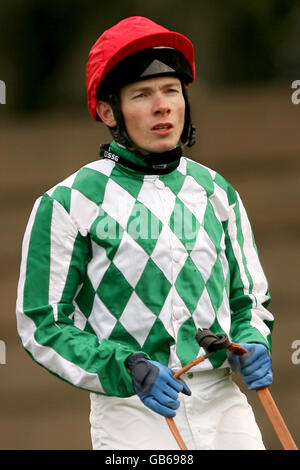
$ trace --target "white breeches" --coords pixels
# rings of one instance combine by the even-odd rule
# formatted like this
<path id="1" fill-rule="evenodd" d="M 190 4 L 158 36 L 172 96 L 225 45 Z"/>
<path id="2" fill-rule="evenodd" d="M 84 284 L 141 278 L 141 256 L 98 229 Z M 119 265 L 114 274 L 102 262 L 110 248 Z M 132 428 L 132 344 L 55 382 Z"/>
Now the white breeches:
<path id="1" fill-rule="evenodd" d="M 209 371 L 183 374 L 182 377 L 193 392 L 191 396 L 179 394 L 180 407 L 176 412 L 175 422 L 188 450 L 261 450 L 265 449 L 252 409 L 248 402 L 246 397 L 232 380 L 230 370 L 225 368 Z M 169 428 L 165 418 L 147 408 L 136 395 L 128 398 L 110 397 L 91 393 L 91 411 L 90 415 L 92 446 L 94 450 L 178 450 L 179 448 Z"/>

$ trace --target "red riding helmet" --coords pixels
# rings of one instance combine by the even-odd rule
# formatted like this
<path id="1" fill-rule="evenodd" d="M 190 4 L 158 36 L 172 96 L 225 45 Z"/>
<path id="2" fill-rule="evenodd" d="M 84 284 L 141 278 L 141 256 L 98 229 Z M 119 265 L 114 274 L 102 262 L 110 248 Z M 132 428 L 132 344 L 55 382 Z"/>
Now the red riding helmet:
<path id="1" fill-rule="evenodd" d="M 194 50 L 192 44 L 188 38 L 177 32 L 171 31 L 147 18 L 139 16 L 132 16 L 121 21 L 104 32 L 95 43 L 90 50 L 88 62 L 86 68 L 86 79 L 88 106 L 90 113 L 95 120 L 99 120 L 96 112 L 97 96 L 97 92 L 101 94 L 101 87 L 106 76 L 114 67 L 126 58 L 139 51 L 154 48 L 165 48 L 174 49 L 183 55 L 187 63 L 189 70 L 189 76 L 185 75 L 185 85 L 190 84 L 195 78 Z"/>

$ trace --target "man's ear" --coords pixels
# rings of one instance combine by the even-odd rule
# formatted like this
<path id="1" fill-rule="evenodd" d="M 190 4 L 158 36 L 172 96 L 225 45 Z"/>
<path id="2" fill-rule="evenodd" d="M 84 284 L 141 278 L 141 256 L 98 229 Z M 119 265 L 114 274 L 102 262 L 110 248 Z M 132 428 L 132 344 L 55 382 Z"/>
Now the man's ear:
<path id="1" fill-rule="evenodd" d="M 118 124 L 117 123 L 114 117 L 113 111 L 111 105 L 106 101 L 98 101 L 96 107 L 97 114 L 98 114 L 103 123 L 109 127 L 114 127 Z"/>

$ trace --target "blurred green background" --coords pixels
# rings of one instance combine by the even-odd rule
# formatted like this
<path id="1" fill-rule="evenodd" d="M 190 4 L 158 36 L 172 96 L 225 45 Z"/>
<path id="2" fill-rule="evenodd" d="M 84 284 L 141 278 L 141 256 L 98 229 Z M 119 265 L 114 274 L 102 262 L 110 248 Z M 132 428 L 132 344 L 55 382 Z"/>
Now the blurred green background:
<path id="1" fill-rule="evenodd" d="M 296 442 L 300 444 L 299 406 L 300 366 L 292 363 L 292 342 L 300 339 L 298 314 L 300 250 L 299 231 L 300 171 L 300 106 L 292 103 L 292 82 L 300 79 L 300 3 L 295 0 L 228 1 L 206 0 L 153 0 L 147 4 L 142 0 L 80 1 L 4 0 L 0 2 L 0 79 L 6 83 L 6 104 L 0 104 L 0 150 L 1 162 L 0 185 L 1 233 L 0 255 L 1 265 L 1 299 L 0 340 L 6 344 L 6 364 L 0 364 L 0 449 L 90 449 L 88 393 L 76 389 L 54 377 L 33 362 L 22 349 L 16 330 L 15 307 L 22 239 L 28 218 L 35 199 L 43 192 L 88 162 L 97 159 L 99 143 L 110 140 L 110 135 L 102 125 L 93 121 L 87 110 L 85 83 L 85 67 L 90 48 L 103 31 L 124 17 L 142 14 L 169 28 L 186 34 L 194 43 L 197 77 L 189 91 L 197 134 L 197 145 L 186 152 L 188 156 L 220 172 L 237 188 L 246 206 L 254 231 L 261 261 L 269 281 L 272 300 L 270 307 L 276 318 L 273 340 L 274 383 L 271 392 Z M 282 448 L 254 392 L 248 392 L 236 378 L 253 406 L 268 450 Z"/>

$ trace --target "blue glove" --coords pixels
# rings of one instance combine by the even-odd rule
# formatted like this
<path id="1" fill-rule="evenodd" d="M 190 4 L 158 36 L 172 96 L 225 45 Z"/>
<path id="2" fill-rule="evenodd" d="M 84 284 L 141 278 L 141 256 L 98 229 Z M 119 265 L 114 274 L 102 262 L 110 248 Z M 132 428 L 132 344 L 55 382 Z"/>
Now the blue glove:
<path id="1" fill-rule="evenodd" d="M 240 356 L 235 354 L 231 351 L 227 351 L 228 360 L 231 367 L 234 372 L 240 372 L 244 383 L 247 384 L 249 390 L 255 390 L 270 385 L 273 380 L 272 361 L 267 349 L 264 345 L 253 343 L 240 343 L 240 345 L 248 350 L 248 352 Z"/>
<path id="2" fill-rule="evenodd" d="M 181 392 L 187 395 L 191 395 L 191 391 L 182 379 L 174 379 L 172 371 L 167 367 L 155 361 L 149 360 L 142 354 L 134 354 L 127 359 L 126 364 L 131 373 L 135 391 L 144 404 L 150 409 L 163 416 L 173 418 L 176 414 L 174 410 L 178 409 L 180 405 L 177 394 Z"/>

